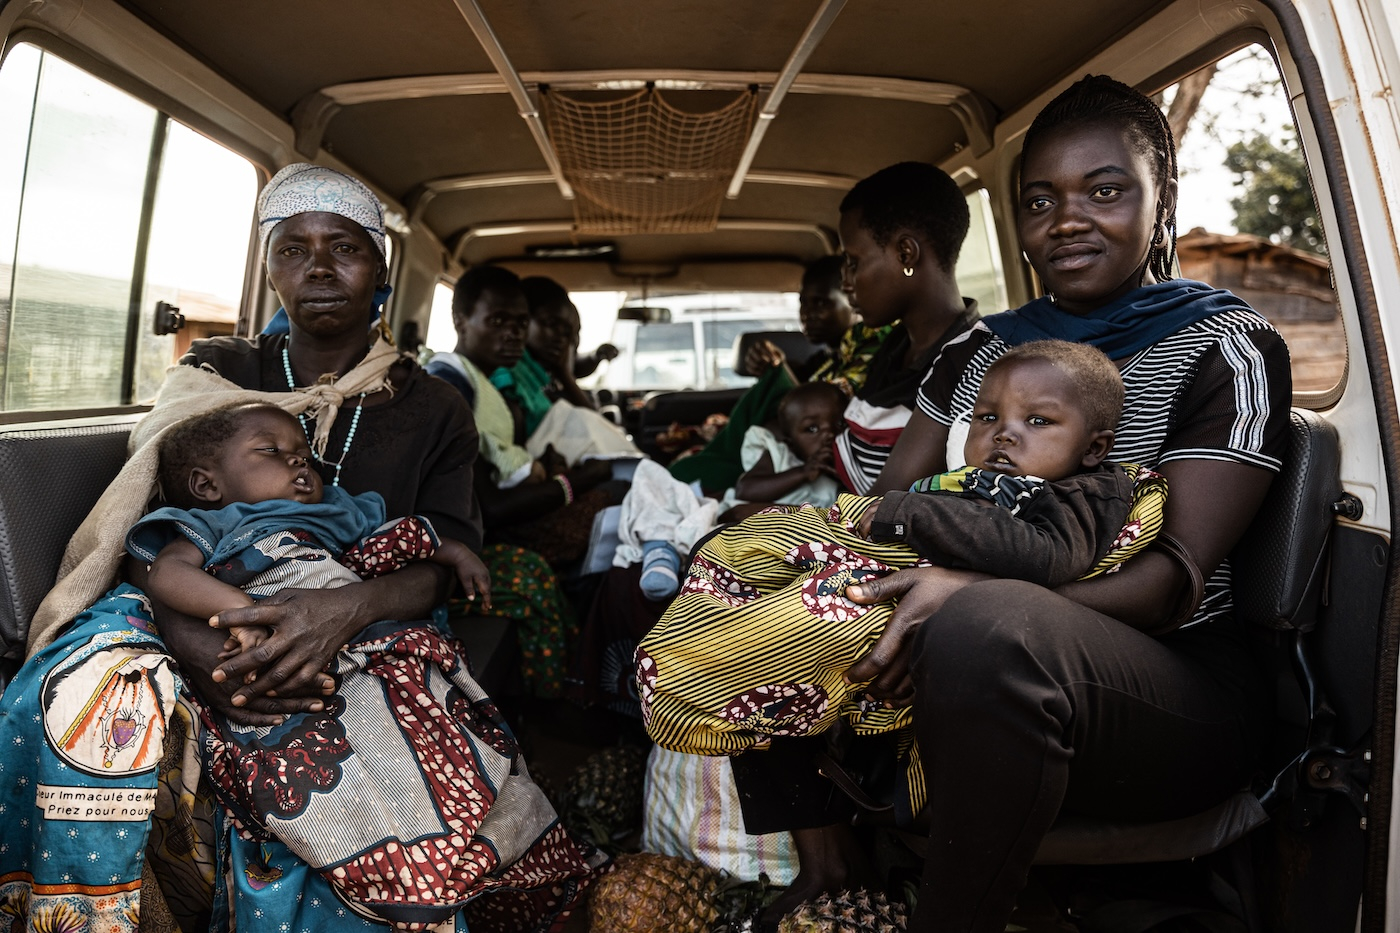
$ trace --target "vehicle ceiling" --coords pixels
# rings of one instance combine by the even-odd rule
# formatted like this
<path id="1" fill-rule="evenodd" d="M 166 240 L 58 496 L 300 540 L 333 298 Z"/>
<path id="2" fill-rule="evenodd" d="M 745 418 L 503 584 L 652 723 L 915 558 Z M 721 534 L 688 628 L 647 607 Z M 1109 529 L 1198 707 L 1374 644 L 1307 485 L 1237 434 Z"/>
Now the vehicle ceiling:
<path id="1" fill-rule="evenodd" d="M 1165 3 L 1101 0 L 912 4 L 848 0 L 804 63 L 799 78 L 769 124 L 736 199 L 723 198 L 712 232 L 582 234 L 573 229 L 576 214 L 467 17 L 477 8 L 536 101 L 540 82 L 579 99 L 614 99 L 633 92 L 588 90 L 600 76 L 579 73 L 626 70 L 625 79 L 703 79 L 702 90 L 663 89 L 667 102 L 687 112 L 715 109 L 754 86 L 759 107 L 821 8 L 823 0 L 648 0 L 393 0 L 353 0 L 345 4 L 124 0 L 120 3 L 298 128 L 299 149 L 319 145 L 403 204 L 413 220 L 431 228 L 461 263 L 522 259 L 530 246 L 612 242 L 618 251 L 606 262 L 582 263 L 559 277 L 574 287 L 667 272 L 678 264 L 806 261 L 836 248 L 834 231 L 840 197 L 857 179 L 902 159 L 944 162 L 964 147 L 985 150 L 997 119 L 1031 99 Z"/>

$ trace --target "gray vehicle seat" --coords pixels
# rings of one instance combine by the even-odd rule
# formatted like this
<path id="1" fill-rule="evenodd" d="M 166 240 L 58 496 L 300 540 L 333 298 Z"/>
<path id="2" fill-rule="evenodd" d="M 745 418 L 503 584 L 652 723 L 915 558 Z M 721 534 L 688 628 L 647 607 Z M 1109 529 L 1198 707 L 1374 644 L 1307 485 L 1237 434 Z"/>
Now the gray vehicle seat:
<path id="1" fill-rule="evenodd" d="M 30 622 L 40 602 L 55 582 L 63 552 L 71 536 L 123 464 L 132 420 L 95 425 L 30 427 L 0 432 L 0 557 L 0 687 L 6 685 L 23 660 Z"/>
<path id="2" fill-rule="evenodd" d="M 1308 744 L 1260 794 L 1247 789 L 1206 812 L 1179 820 L 1152 824 L 1122 824 L 1065 816 L 1044 840 L 1036 860 L 1044 864 L 1091 864 L 1171 861 L 1200 856 L 1220 850 L 1264 822 L 1283 801 L 1282 788 L 1296 789 L 1298 772 L 1306 773 L 1309 760 L 1326 749 L 1330 736 L 1318 733 L 1317 719 L 1328 711 L 1304 639 L 1315 628 L 1327 564 L 1328 543 L 1335 518 L 1334 506 L 1342 497 L 1337 429 L 1314 412 L 1294 408 L 1290 416 L 1289 446 L 1281 469 L 1255 519 L 1232 554 L 1236 613 L 1243 620 L 1292 638 L 1298 678 L 1310 703 Z"/>
<path id="3" fill-rule="evenodd" d="M 1360 807 L 1363 790 L 1356 772 L 1339 779 L 1340 762 L 1357 757 L 1354 751 L 1332 747 L 1333 714 L 1312 658 L 1308 638 L 1317 625 L 1327 569 L 1330 538 L 1337 512 L 1344 511 L 1339 471 L 1340 455 L 1337 429 L 1315 412 L 1295 409 L 1290 413 L 1289 444 L 1283 464 L 1258 514 L 1232 554 L 1236 612 L 1241 619 L 1282 637 L 1290 646 L 1295 673 L 1307 707 L 1306 739 L 1285 765 L 1211 809 L 1182 819 L 1152 823 L 1121 823 L 1064 813 L 1043 840 L 1036 857 L 1037 864 L 1080 865 L 1168 862 L 1200 857 L 1226 848 L 1269 820 L 1291 799 L 1312 794 L 1342 795 Z M 900 832 L 900 837 L 920 856 L 927 851 L 927 839 L 920 834 Z M 1246 907 L 1251 929 L 1257 929 L 1257 910 Z M 832 766 L 832 777 L 845 787 L 838 768 Z M 1248 871 L 1249 857 L 1239 856 L 1241 870 Z M 859 787 L 847 791 L 860 803 Z"/>
<path id="4" fill-rule="evenodd" d="M 739 376 L 756 377 L 763 373 L 750 371 L 745 364 L 745 360 L 751 348 L 760 341 L 767 341 L 776 345 L 784 354 L 787 360 L 794 366 L 800 366 L 823 349 L 820 345 L 813 343 L 800 331 L 764 331 L 744 333 L 737 342 L 733 367 L 735 374 Z"/>
<path id="5" fill-rule="evenodd" d="M 700 425 L 710 414 L 730 412 L 746 390 L 740 387 L 714 390 L 688 390 L 660 392 L 648 397 L 640 412 L 640 418 L 633 440 L 643 452 L 663 462 L 666 458 L 658 446 L 656 439 L 674 423 L 685 425 Z"/>

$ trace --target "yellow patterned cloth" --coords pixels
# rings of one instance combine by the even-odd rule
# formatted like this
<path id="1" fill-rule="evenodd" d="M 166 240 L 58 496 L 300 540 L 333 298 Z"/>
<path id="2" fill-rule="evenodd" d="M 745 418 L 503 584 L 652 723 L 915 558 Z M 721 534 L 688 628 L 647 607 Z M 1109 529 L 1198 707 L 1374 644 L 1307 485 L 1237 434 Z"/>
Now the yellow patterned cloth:
<path id="1" fill-rule="evenodd" d="M 819 735 L 843 717 L 858 734 L 900 733 L 899 752 L 908 774 L 908 813 L 917 813 L 926 800 L 909 709 L 890 710 L 862 699 L 866 683 L 846 684 L 843 673 L 869 651 L 895 610 L 893 602 L 862 606 L 846 598 L 845 587 L 903 568 L 930 565 L 905 543 L 871 543 L 853 530 L 866 511 L 879 506 L 880 498 L 842 494 L 833 508 L 781 507 L 766 510 L 713 536 L 696 554 L 679 595 L 637 650 L 639 693 L 648 734 L 661 747 L 692 754 L 729 755 L 765 746 L 773 736 Z M 1085 576 L 1099 575 L 1146 546 L 1160 529 L 1166 494 L 1166 481 L 1152 471 L 1124 465 L 1135 481 L 1133 503 L 1127 521 L 1108 552 Z"/>

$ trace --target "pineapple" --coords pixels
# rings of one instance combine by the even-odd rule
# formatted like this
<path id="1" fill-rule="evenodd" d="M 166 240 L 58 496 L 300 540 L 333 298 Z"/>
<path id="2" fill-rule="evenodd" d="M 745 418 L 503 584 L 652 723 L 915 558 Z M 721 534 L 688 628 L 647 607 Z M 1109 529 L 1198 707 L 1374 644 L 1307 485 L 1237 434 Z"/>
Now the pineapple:
<path id="1" fill-rule="evenodd" d="M 605 847 L 639 829 L 642 822 L 643 795 L 647 750 L 634 746 L 618 746 L 598 752 L 589 757 L 570 778 L 559 801 L 561 817 L 570 828 L 591 839 L 594 844 Z"/>
<path id="2" fill-rule="evenodd" d="M 595 883 L 590 902 L 591 933 L 704 933 L 718 918 L 715 896 L 721 880 L 719 873 L 701 864 L 678 857 L 646 853 L 619 855 L 612 870 Z"/>
<path id="3" fill-rule="evenodd" d="M 902 933 L 908 928 L 905 907 L 901 902 L 889 902 L 883 893 L 871 894 L 863 889 L 855 892 L 843 891 L 834 897 L 824 894 L 801 905 L 782 919 L 778 927 L 779 933 Z"/>

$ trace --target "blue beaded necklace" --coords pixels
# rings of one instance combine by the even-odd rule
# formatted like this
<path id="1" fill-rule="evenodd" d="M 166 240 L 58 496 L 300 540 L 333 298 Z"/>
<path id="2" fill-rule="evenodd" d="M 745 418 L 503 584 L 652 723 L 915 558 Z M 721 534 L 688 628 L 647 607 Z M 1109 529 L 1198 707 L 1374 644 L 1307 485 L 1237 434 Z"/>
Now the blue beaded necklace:
<path id="1" fill-rule="evenodd" d="M 354 411 L 350 427 L 339 458 L 336 462 L 327 465 L 334 467 L 334 477 L 331 485 L 338 486 L 344 462 L 355 436 L 366 397 L 368 393 L 363 391 L 359 396 L 359 401 Z M 285 345 L 282 351 L 282 359 L 286 381 L 289 389 L 296 390 L 296 386 L 290 364 L 288 349 Z M 310 444 L 312 438 L 312 434 L 304 413 L 296 415 Z M 328 463 L 324 458 L 313 452 L 313 457 L 321 463 Z"/>

